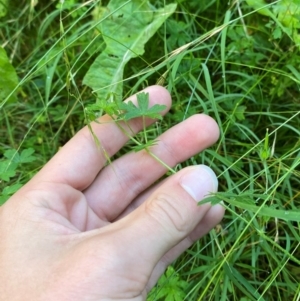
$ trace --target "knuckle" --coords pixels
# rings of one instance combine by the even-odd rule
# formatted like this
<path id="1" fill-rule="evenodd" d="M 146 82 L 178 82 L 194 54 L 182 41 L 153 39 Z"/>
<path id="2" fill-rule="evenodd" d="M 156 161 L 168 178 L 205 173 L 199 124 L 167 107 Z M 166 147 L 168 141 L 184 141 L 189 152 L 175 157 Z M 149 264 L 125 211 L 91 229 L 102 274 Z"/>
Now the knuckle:
<path id="1" fill-rule="evenodd" d="M 146 212 L 150 218 L 161 225 L 166 231 L 171 233 L 174 232 L 174 228 L 178 232 L 184 235 L 189 232 L 189 221 L 187 212 L 185 206 L 181 206 L 179 200 L 172 196 L 172 197 L 163 193 L 160 193 L 153 198 L 150 202 L 146 204 Z"/>

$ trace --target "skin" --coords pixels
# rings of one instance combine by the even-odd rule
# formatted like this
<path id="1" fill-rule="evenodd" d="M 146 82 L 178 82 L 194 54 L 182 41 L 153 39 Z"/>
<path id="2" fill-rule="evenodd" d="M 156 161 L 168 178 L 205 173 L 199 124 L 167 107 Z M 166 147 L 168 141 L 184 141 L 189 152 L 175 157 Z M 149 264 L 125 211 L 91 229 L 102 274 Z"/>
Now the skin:
<path id="1" fill-rule="evenodd" d="M 145 300 L 147 293 L 155 284 L 168 265 L 197 240 L 210 231 L 224 216 L 223 206 L 207 204 L 198 207 L 196 203 L 208 194 L 217 190 L 217 180 L 212 171 L 206 166 L 194 166 L 183 169 L 174 175 L 157 184 L 157 180 L 166 173 L 166 169 L 146 152 L 129 153 L 107 165 L 103 151 L 98 149 L 88 129 L 83 128 L 48 162 L 38 174 L 15 194 L 0 209 L 0 292 L 1 300 L 29 300 L 33 301 L 44 300 L 89 300 Z M 173 167 L 210 146 L 218 139 L 219 131 L 216 122 L 208 116 L 199 114 L 193 116 L 162 134 L 157 145 L 151 147 L 151 151 L 169 166 Z M 111 120 L 109 116 L 102 116 L 99 123 L 92 124 L 93 129 L 108 154 L 112 156 L 129 140 Z M 159 86 L 150 86 L 145 91 L 149 93 L 150 105 L 157 103 L 166 105 L 167 109 L 162 114 L 166 113 L 171 105 L 171 98 L 167 90 Z M 142 130 L 142 120 L 138 118 L 130 121 L 130 129 L 123 125 L 129 131 L 137 132 Z M 129 98 L 135 103 L 137 99 L 133 96 Z M 147 125 L 152 124 L 154 120 L 147 120 Z"/>

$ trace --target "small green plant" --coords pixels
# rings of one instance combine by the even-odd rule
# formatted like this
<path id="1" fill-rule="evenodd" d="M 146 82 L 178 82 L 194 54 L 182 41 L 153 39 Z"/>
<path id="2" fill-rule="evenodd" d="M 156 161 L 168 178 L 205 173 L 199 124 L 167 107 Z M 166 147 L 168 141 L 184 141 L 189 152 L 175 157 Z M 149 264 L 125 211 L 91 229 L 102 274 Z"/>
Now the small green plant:
<path id="1" fill-rule="evenodd" d="M 145 118 L 156 119 L 162 119 L 162 117 L 159 113 L 166 109 L 166 106 L 164 105 L 155 104 L 155 105 L 149 108 L 149 94 L 147 93 L 139 93 L 138 95 L 137 93 L 137 98 L 138 106 L 134 105 L 132 101 L 130 101 L 127 103 L 124 102 L 120 104 L 120 108 L 122 111 L 121 115 L 121 119 L 123 119 L 127 121 L 134 118 L 141 117 L 142 117 L 143 123 L 143 128 L 145 143 L 148 144 L 148 142 L 146 130 Z M 149 145 L 146 146 L 149 147 Z"/>
<path id="2" fill-rule="evenodd" d="M 166 109 L 165 105 L 156 104 L 149 108 L 149 94 L 142 92 L 137 94 L 137 106 L 132 101 L 124 102 L 117 101 L 113 97 L 108 100 L 110 101 L 104 101 L 93 104 L 85 108 L 85 112 L 88 125 L 92 134 L 93 134 L 93 130 L 90 122 L 93 121 L 99 122 L 96 119 L 104 112 L 108 114 L 130 140 L 136 144 L 131 148 L 136 152 L 145 150 L 154 158 L 174 174 L 176 172 L 157 157 L 150 151 L 150 147 L 157 143 L 156 139 L 149 141 L 148 140 L 145 122 L 146 118 L 162 120 L 161 112 Z M 144 141 L 142 142 L 133 137 L 131 133 L 125 130 L 120 123 L 120 121 L 128 122 L 130 120 L 138 117 L 142 117 L 143 125 L 143 133 Z M 102 148 L 101 143 L 94 134 L 95 143 Z M 110 162 L 109 156 L 106 156 L 108 161 Z M 102 149 L 105 155 L 106 155 L 106 151 Z"/>
<path id="3" fill-rule="evenodd" d="M 29 148 L 28 149 L 24 149 L 21 153 L 13 149 L 8 150 L 4 152 L 4 155 L 5 159 L 0 162 L 0 179 L 4 181 L 9 181 L 12 176 L 13 178 L 16 174 L 16 171 L 19 164 L 32 162 L 36 159 L 33 155 L 35 149 Z"/>
<path id="4" fill-rule="evenodd" d="M 0 194 L 0 206 L 4 204 L 9 198 L 11 196 L 18 190 L 22 187 L 22 184 L 14 184 L 10 186 L 6 186 Z"/>
<path id="5" fill-rule="evenodd" d="M 146 118 L 155 119 L 162 119 L 161 112 L 166 109 L 166 105 L 160 105 L 156 104 L 149 108 L 149 94 L 142 92 L 137 94 L 137 106 L 130 100 L 127 102 L 122 102 L 118 101 L 113 97 L 109 98 L 108 100 L 99 102 L 95 104 L 90 105 L 86 107 L 86 111 L 87 117 L 89 122 L 94 121 L 104 112 L 114 119 L 115 121 L 119 121 L 123 120 L 128 121 L 134 118 L 141 117 L 144 119 Z"/>
<path id="6" fill-rule="evenodd" d="M 35 149 L 29 148 L 24 150 L 20 153 L 14 149 L 10 149 L 4 152 L 4 158 L 0 162 L 0 184 L 3 180 L 5 182 L 9 182 L 12 178 L 16 176 L 18 171 L 18 167 L 25 163 L 30 163 L 37 159 L 33 155 Z M 0 205 L 4 203 L 9 197 L 11 195 L 19 189 L 22 185 L 18 183 L 9 186 L 5 186 L 3 190 L 0 195 Z"/>
<path id="7" fill-rule="evenodd" d="M 219 192 L 209 200 L 217 203 L 223 200 L 226 212 L 223 222 L 194 245 L 173 264 L 173 270 L 168 270 L 150 294 L 149 300 L 174 300 L 177 291 L 180 299 L 189 301 L 216 300 L 220 301 L 299 300 L 300 235 L 298 214 L 300 206 L 300 157 L 299 88 L 300 84 L 299 23 L 299 0 L 205 1 L 194 0 L 152 1 L 141 0 L 81 1 L 77 0 L 53 1 L 25 1 L 23 6 L 16 1 L 0 0 L 0 27 L 2 51 L 0 57 L 0 153 L 5 154 L 0 159 L 0 199 L 2 203 L 45 163 L 86 123 L 93 134 L 93 122 L 105 113 L 111 116 L 130 141 L 112 160 L 99 143 L 109 162 L 129 151 L 146 151 L 150 155 L 159 135 L 194 114 L 204 113 L 217 120 L 221 133 L 219 141 L 213 146 L 177 166 L 176 170 L 195 164 L 210 165 L 219 178 Z M 146 94 L 137 96 L 144 99 L 123 105 L 122 100 L 159 81 L 171 93 L 173 105 L 163 121 L 156 122 L 152 129 L 143 127 L 142 133 L 134 135 L 130 128 L 130 118 L 139 115 L 145 121 L 153 108 L 148 106 Z M 17 163 L 16 149 L 36 149 L 37 159 L 26 163 Z"/>
<path id="8" fill-rule="evenodd" d="M 62 10 L 69 12 L 72 18 L 75 19 L 81 16 L 87 9 L 83 4 L 80 5 L 77 0 L 66 0 L 62 1 L 59 1 L 59 2 L 56 6 L 57 9 Z"/>
<path id="9" fill-rule="evenodd" d="M 122 119 L 126 120 L 127 121 L 134 118 L 141 117 L 142 117 L 144 121 L 147 116 L 147 118 L 156 119 L 162 119 L 162 117 L 159 113 L 163 111 L 167 107 L 164 105 L 160 105 L 156 104 L 153 106 L 149 108 L 149 94 L 147 93 L 142 92 L 137 94 L 137 98 L 138 106 L 134 105 L 132 101 L 128 101 L 127 103 L 124 102 L 120 104 L 120 108 L 123 112 L 121 113 Z"/>
<path id="10" fill-rule="evenodd" d="M 161 300 L 168 301 L 183 301 L 186 295 L 185 289 L 186 290 L 188 286 L 188 283 L 180 278 L 179 274 L 175 272 L 174 268 L 171 265 L 166 271 L 160 278 L 155 289 L 150 292 L 149 297 L 148 295 L 147 301 Z"/>
<path id="11" fill-rule="evenodd" d="M 257 10 L 257 12 L 265 16 L 270 17 L 270 21 L 265 25 L 273 30 L 272 35 L 273 39 L 277 40 L 281 39 L 284 33 L 291 37 L 299 48 L 300 42 L 300 34 L 297 32 L 300 28 L 300 4 L 299 0 L 288 0 L 274 1 L 274 3 L 269 3 L 263 0 L 246 0 L 247 4 Z"/>

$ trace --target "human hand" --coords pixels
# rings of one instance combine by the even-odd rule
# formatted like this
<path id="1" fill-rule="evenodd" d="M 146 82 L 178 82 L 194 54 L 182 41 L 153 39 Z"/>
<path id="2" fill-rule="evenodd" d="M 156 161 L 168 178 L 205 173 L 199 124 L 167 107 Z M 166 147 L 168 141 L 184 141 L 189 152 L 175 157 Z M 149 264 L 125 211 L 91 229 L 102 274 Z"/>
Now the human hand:
<path id="1" fill-rule="evenodd" d="M 206 204 L 197 207 L 197 202 L 210 192 L 217 191 L 217 179 L 211 170 L 204 166 L 196 166 L 185 168 L 162 182 L 154 184 L 166 171 L 165 167 L 144 151 L 129 153 L 105 166 L 106 158 L 96 145 L 87 127 L 85 127 L 63 147 L 35 177 L 18 191 L 0 210 L 0 299 L 13 301 L 24 300 L 36 301 L 43 300 L 88 300 L 145 300 L 147 293 L 156 282 L 167 266 L 194 242 L 213 228 L 223 218 L 224 210 L 222 206 Z M 218 138 L 219 133 L 216 121 L 205 115 L 195 115 L 170 129 L 159 137 L 157 145 L 151 147 L 151 152 L 168 165 L 173 166 L 185 160 L 214 143 Z M 102 116 L 99 123 L 92 124 L 93 129 L 107 153 L 112 157 L 128 139 L 109 116 Z M 146 89 L 149 94 L 150 104 L 158 103 L 167 105 L 164 115 L 171 106 L 170 94 L 163 87 L 153 86 Z M 129 122 L 130 127 L 135 133 L 142 129 L 142 120 L 138 118 Z M 146 120 L 148 126 L 154 120 Z M 130 99 L 135 101 L 134 95 Z"/>

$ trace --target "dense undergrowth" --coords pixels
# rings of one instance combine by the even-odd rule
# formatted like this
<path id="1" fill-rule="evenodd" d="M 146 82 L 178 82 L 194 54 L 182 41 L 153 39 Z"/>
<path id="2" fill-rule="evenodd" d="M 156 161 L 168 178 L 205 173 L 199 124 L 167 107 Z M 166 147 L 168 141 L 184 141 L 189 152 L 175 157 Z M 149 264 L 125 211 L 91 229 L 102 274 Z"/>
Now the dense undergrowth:
<path id="1" fill-rule="evenodd" d="M 153 7 L 160 8 L 176 2 L 176 9 L 156 32 L 145 47 L 145 53 L 134 58 L 125 66 L 122 84 L 123 96 L 132 94 L 151 84 L 160 83 L 169 89 L 173 99 L 173 105 L 169 114 L 146 133 L 150 139 L 195 113 L 203 112 L 215 118 L 221 130 L 221 137 L 216 145 L 176 167 L 177 170 L 185 166 L 202 163 L 210 165 L 219 177 L 219 187 L 227 209 L 223 222 L 179 258 L 160 280 L 149 296 L 149 300 L 300 300 L 300 218 L 295 215 L 300 206 L 300 92 L 300 32 L 300 1 L 240 1 L 158 0 L 150 2 Z M 63 5 L 58 1 L 33 0 L 29 1 L 7 1 L 7 14 L 0 9 L 0 42 L 17 74 L 19 82 L 16 92 L 11 95 L 2 91 L 0 102 L 0 202 L 4 202 L 11 194 L 35 174 L 58 150 L 70 138 L 86 123 L 88 105 L 95 104 L 97 96 L 82 82 L 90 67 L 106 46 L 98 28 L 109 1 L 93 1 L 65 0 Z M 132 150 L 135 144 L 131 140 L 121 152 Z M 137 137 L 143 142 L 144 133 Z"/>

